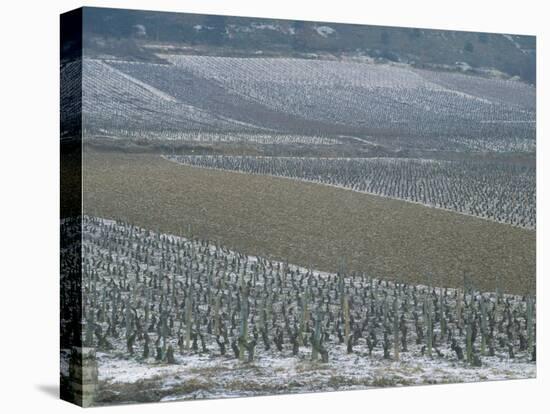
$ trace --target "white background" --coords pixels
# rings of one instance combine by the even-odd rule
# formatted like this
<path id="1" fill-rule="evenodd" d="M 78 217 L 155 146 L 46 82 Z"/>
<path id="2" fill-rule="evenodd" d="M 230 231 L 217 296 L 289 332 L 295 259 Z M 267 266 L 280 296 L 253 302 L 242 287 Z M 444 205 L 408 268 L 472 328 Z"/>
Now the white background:
<path id="1" fill-rule="evenodd" d="M 180 412 L 184 410 L 205 413 L 287 413 L 299 411 L 309 413 L 351 413 L 381 411 L 387 412 L 488 413 L 517 413 L 542 412 L 549 401 L 548 332 L 542 321 L 548 313 L 548 291 L 543 280 L 548 272 L 548 204 L 548 146 L 543 138 L 549 112 L 548 66 L 549 50 L 548 12 L 544 10 L 544 1 L 511 1 L 456 0 L 451 2 L 410 0 L 397 1 L 337 0 L 264 0 L 96 1 L 27 1 L 9 0 L 4 2 L 0 16 L 1 46 L 0 87 L 0 218 L 0 293 L 0 411 L 7 413 L 17 412 L 64 413 L 78 409 L 57 399 L 58 367 L 58 245 L 59 177 L 58 132 L 59 69 L 58 64 L 59 14 L 82 5 L 221 14 L 446 29 L 456 29 L 537 35 L 538 81 L 538 220 L 538 376 L 536 380 L 414 387 L 363 391 L 126 406 L 100 409 L 109 412 L 125 413 Z"/>

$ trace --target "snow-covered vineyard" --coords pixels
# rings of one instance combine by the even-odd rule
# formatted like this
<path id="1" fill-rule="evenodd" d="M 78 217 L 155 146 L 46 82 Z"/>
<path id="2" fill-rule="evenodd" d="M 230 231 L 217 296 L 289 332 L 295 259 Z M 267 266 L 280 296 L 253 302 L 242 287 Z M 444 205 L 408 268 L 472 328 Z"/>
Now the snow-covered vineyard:
<path id="1" fill-rule="evenodd" d="M 165 157 L 171 160 L 187 165 L 209 168 L 284 177 L 331 185 L 351 189 L 356 191 L 396 198 L 445 209 L 531 229 L 536 227 L 535 178 L 535 168 L 505 163 L 465 161 L 443 161 L 423 159 L 369 158 L 308 158 L 286 157 L 222 156 L 201 156 L 183 155 Z"/>
<path id="2" fill-rule="evenodd" d="M 444 84 L 441 78 L 433 77 L 431 72 L 389 65 L 377 65 L 351 62 L 280 58 L 232 58 L 231 57 L 178 56 L 164 56 L 177 67 L 201 77 L 217 81 L 228 89 L 247 98 L 280 111 L 286 111 L 307 119 L 328 120 L 344 124 L 371 124 L 382 128 L 395 123 L 406 122 L 417 132 L 435 132 L 442 133 L 447 125 L 451 132 L 460 122 L 492 120 L 515 122 L 533 121 L 533 90 L 523 83 L 498 80 L 486 80 L 486 88 L 496 94 L 468 93 L 469 78 L 458 74 Z M 126 69 L 139 76 L 139 65 L 126 65 Z M 450 116 L 461 114 L 456 125 L 452 125 Z M 443 125 L 437 125 L 438 120 L 448 121 Z M 524 99 L 517 100 L 514 92 Z"/>
<path id="3" fill-rule="evenodd" d="M 282 58 L 237 58 L 206 56 L 166 56 L 167 64 L 113 60 L 83 59 L 82 66 L 84 127 L 90 136 L 184 139 L 189 137 L 180 131 L 248 132 L 238 138 L 245 140 L 255 134 L 283 133 L 299 135 L 346 133 L 362 137 L 370 135 L 380 144 L 401 148 L 413 148 L 468 151 L 535 151 L 535 88 L 519 81 L 483 78 L 452 73 L 442 73 L 395 65 L 319 60 Z M 70 73 L 79 63 L 73 63 L 61 69 Z M 206 134 L 198 135 L 209 141 L 213 135 Z M 70 105 L 70 98 L 62 100 Z"/>
<path id="4" fill-rule="evenodd" d="M 96 403 L 144 401 L 235 396 L 403 385 L 535 377 L 535 299 L 530 296 L 514 296 L 498 292 L 478 292 L 466 276 L 463 289 L 437 288 L 427 274 L 425 287 L 375 279 L 376 275 L 346 272 L 344 257 L 338 275 L 244 254 L 201 240 L 161 234 L 125 223 L 84 216 L 82 240 L 83 346 L 95 348 L 98 360 L 100 389 Z M 62 274 L 69 275 L 76 264 L 67 253 L 62 263 Z M 69 231 L 72 223 L 68 220 L 61 231 Z M 71 285 L 66 277 L 61 283 Z"/>
<path id="5" fill-rule="evenodd" d="M 97 136 L 113 137 L 132 140 L 138 140 L 142 139 L 147 140 L 165 140 L 182 142 L 187 143 L 231 143 L 235 144 L 244 143 L 249 143 L 265 145 L 304 144 L 310 145 L 333 146 L 341 143 L 340 139 L 331 136 L 294 134 L 273 132 L 265 133 L 258 133 L 236 132 L 229 133 L 201 130 L 191 131 L 185 130 L 181 131 L 169 130 L 148 131 L 129 129 L 118 129 L 114 130 L 95 130 L 93 133 Z"/>

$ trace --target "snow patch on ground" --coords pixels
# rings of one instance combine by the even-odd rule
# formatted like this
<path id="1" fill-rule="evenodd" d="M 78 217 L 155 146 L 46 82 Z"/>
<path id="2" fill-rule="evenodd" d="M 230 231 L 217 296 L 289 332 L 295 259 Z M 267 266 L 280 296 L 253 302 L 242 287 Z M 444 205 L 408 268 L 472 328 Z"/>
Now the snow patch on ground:
<path id="1" fill-rule="evenodd" d="M 329 363 L 311 362 L 309 348 L 300 348 L 299 356 L 292 356 L 290 350 L 284 350 L 281 357 L 276 358 L 259 351 L 257 360 L 252 363 L 243 363 L 233 358 L 207 355 L 177 355 L 177 364 L 155 363 L 153 359 L 142 362 L 121 359 L 104 354 L 98 354 L 100 380 L 109 383 L 130 384 L 145 380 L 155 381 L 157 387 L 175 391 L 162 401 L 186 399 L 235 397 L 267 394 L 364 389 L 379 387 L 520 379 L 536 377 L 536 365 L 530 362 L 509 360 L 506 356 L 483 357 L 483 366 L 478 368 L 468 366 L 449 355 L 444 358 L 422 356 L 411 353 L 402 353 L 399 361 L 384 360 L 381 352 L 374 352 L 370 358 L 365 346 L 361 346 L 352 354 L 347 354 L 344 345 L 331 352 Z M 179 393 L 179 388 L 193 384 L 198 389 L 185 393 Z"/>
<path id="2" fill-rule="evenodd" d="M 519 50 L 523 53 L 524 53 L 525 55 L 526 51 L 522 49 L 521 45 L 514 40 L 513 36 L 512 36 L 508 34 L 502 34 L 502 36 L 508 40 Z"/>
<path id="3" fill-rule="evenodd" d="M 254 29 L 265 30 L 271 30 L 276 31 L 280 30 L 280 26 L 271 24 L 253 23 L 251 25 Z"/>
<path id="4" fill-rule="evenodd" d="M 336 31 L 332 28 L 328 26 L 316 26 L 315 29 L 318 34 L 323 37 L 326 38 L 330 35 L 334 34 L 335 32 Z"/>

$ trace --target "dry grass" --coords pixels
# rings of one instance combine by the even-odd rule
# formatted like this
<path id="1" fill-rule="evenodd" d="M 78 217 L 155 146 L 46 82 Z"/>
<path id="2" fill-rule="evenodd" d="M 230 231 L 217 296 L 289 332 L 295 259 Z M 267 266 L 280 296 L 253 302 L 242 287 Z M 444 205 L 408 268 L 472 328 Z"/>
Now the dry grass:
<path id="1" fill-rule="evenodd" d="M 86 152 L 84 156 L 83 185 L 83 205 L 85 214 L 125 220 L 152 230 L 188 236 L 189 223 L 194 235 L 217 241 L 230 248 L 254 255 L 260 255 L 303 265 L 311 264 L 319 270 L 335 271 L 342 256 L 346 258 L 348 270 L 364 271 L 374 276 L 413 283 L 426 283 L 426 272 L 432 272 L 434 285 L 462 286 L 464 272 L 470 275 L 477 289 L 494 290 L 498 274 L 503 290 L 514 293 L 526 293 L 535 289 L 535 232 L 506 225 L 404 202 L 308 183 L 279 178 L 202 169 L 178 165 L 156 155 L 100 153 Z"/>

